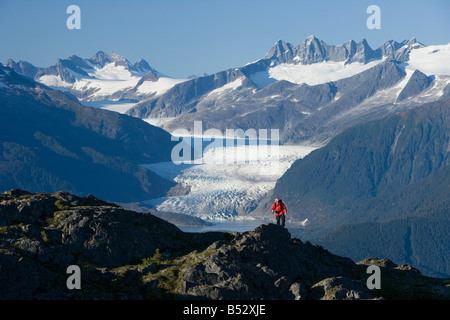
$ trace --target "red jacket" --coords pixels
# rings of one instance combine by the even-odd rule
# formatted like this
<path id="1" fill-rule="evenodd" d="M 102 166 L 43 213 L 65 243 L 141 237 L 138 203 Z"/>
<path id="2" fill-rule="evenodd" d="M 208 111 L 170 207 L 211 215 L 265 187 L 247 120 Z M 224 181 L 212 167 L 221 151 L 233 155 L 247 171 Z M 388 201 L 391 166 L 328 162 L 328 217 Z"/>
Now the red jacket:
<path id="1" fill-rule="evenodd" d="M 277 215 L 286 214 L 287 212 L 286 205 L 285 207 L 284 203 L 274 202 L 271 208 L 272 211 L 275 211 L 275 215 Z"/>

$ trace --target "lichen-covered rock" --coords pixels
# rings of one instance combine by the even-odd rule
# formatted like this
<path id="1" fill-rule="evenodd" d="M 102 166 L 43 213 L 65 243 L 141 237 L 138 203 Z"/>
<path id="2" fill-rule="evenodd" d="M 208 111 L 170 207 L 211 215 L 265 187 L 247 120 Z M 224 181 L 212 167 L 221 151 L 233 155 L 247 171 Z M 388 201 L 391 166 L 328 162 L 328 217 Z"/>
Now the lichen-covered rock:
<path id="1" fill-rule="evenodd" d="M 0 299 L 70 298 L 74 293 L 66 289 L 67 267 L 73 264 L 88 267 L 89 272 L 83 272 L 84 277 L 90 275 L 95 281 L 91 284 L 98 288 L 98 281 L 104 284 L 104 279 L 92 268 L 115 268 L 135 264 L 141 265 L 143 259 L 154 255 L 157 250 L 174 253 L 189 252 L 194 247 L 202 247 L 222 238 L 224 233 L 207 233 L 200 235 L 185 234 L 175 226 L 149 213 L 142 213 L 126 210 L 114 204 L 97 199 L 91 195 L 81 198 L 63 191 L 50 194 L 32 194 L 25 191 L 14 189 L 0 195 Z M 111 281 L 118 283 L 130 280 L 118 273 Z M 154 266 L 148 265 L 135 272 L 140 274 L 154 270 Z M 89 297 L 94 293 L 88 292 Z"/>
<path id="2" fill-rule="evenodd" d="M 285 228 L 272 224 L 266 224 L 258 227 L 253 231 L 236 234 L 234 239 L 228 243 L 218 244 L 213 244 L 215 250 L 203 262 L 184 271 L 181 280 L 183 284 L 177 293 L 184 295 L 190 295 L 204 298 L 225 299 L 304 299 L 308 296 L 306 288 L 302 283 L 310 283 L 311 279 L 338 276 L 344 273 L 357 273 L 360 268 L 351 260 L 333 255 L 321 247 L 308 243 L 304 243 L 297 239 L 291 239 L 289 232 Z"/>
<path id="3" fill-rule="evenodd" d="M 149 213 L 138 213 L 98 199 L 92 196 L 78 197 L 65 192 L 32 194 L 22 190 L 11 190 L 0 195 L 0 299 L 203 299 L 250 300 L 271 299 L 294 300 L 321 299 L 434 299 L 450 299 L 448 280 L 426 277 L 409 265 L 398 266 L 388 259 L 369 258 L 358 263 L 331 253 L 322 247 L 292 237 L 287 229 L 273 224 L 264 224 L 249 232 L 237 233 L 210 232 L 206 233 L 184 233 L 175 226 Z M 377 265 L 381 270 L 381 290 L 369 290 L 366 285 L 367 275 L 366 270 L 368 265 Z M 71 264 L 81 267 L 81 290 L 70 290 L 65 283 L 68 278 L 67 269 Z"/>
<path id="4" fill-rule="evenodd" d="M 345 277 L 332 277 L 323 280 L 312 286 L 311 290 L 314 298 L 322 300 L 350 300 L 371 299 L 374 297 L 369 293 L 368 288 L 359 281 Z"/>

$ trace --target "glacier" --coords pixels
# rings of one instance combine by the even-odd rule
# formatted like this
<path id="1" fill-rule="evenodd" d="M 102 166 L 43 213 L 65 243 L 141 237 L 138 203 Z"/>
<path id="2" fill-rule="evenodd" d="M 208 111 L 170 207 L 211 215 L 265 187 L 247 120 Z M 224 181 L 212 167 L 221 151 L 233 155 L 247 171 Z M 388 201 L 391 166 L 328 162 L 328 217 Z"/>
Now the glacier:
<path id="1" fill-rule="evenodd" d="M 211 221 L 244 220 L 253 220 L 248 214 L 258 205 L 260 200 L 274 187 L 277 180 L 291 165 L 294 161 L 305 156 L 318 147 L 314 146 L 277 146 L 277 155 L 275 156 L 269 152 L 261 152 L 259 146 L 239 146 L 211 148 L 204 153 L 201 164 L 176 164 L 172 162 L 168 162 L 142 165 L 164 178 L 172 180 L 184 186 L 188 186 L 192 189 L 188 195 L 167 197 L 144 201 L 145 204 L 161 211 L 182 213 L 187 214 Z M 220 159 L 224 156 L 232 159 L 237 154 L 245 155 L 245 157 L 237 158 L 231 163 L 220 164 Z"/>
<path id="2" fill-rule="evenodd" d="M 285 80 L 293 83 L 300 84 L 305 83 L 309 85 L 315 85 L 347 78 L 360 73 L 371 68 L 384 61 L 385 61 L 385 57 L 381 59 L 374 60 L 365 64 L 358 62 L 354 62 L 350 64 L 347 64 L 343 61 L 335 62 L 337 61 L 325 61 L 318 63 L 305 65 L 301 64 L 283 63 L 270 68 L 268 72 L 270 78 L 277 80 Z"/>

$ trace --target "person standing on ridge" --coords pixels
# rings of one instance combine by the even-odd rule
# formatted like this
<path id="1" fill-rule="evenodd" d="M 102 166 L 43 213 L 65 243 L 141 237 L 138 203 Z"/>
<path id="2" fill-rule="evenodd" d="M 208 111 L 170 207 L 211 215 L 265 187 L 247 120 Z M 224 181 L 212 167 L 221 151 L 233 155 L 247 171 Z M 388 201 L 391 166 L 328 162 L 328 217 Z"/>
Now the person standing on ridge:
<path id="1" fill-rule="evenodd" d="M 275 198 L 275 200 L 271 208 L 273 214 L 274 213 L 275 214 L 277 225 L 280 225 L 280 221 L 283 228 L 285 225 L 285 217 L 287 213 L 287 209 L 285 205 L 282 201 L 282 199 Z"/>

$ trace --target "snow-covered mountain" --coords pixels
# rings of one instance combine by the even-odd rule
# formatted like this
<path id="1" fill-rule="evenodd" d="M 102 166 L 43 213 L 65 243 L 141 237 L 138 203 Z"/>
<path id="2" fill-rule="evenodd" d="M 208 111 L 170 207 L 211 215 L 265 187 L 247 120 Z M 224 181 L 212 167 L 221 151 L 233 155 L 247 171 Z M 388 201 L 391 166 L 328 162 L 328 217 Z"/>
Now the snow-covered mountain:
<path id="1" fill-rule="evenodd" d="M 186 79 L 175 79 L 161 74 L 142 59 L 133 64 L 119 54 L 100 51 L 87 60 L 74 55 L 57 61 L 55 65 L 47 68 L 38 68 L 27 62 L 8 60 L 3 64 L 18 72 L 48 86 L 62 90 L 73 95 L 86 105 L 101 107 L 138 117 L 171 131 L 181 127 L 192 130 L 194 121 L 202 120 L 204 129 L 215 128 L 220 130 L 241 128 L 280 129 L 282 143 L 307 143 L 321 145 L 346 128 L 364 121 L 376 119 L 420 103 L 434 101 L 450 94 L 450 44 L 426 46 L 414 39 L 398 42 L 390 39 L 374 51 L 365 40 L 358 42 L 351 40 L 341 45 L 328 44 L 311 35 L 297 46 L 278 40 L 260 60 L 214 74 Z"/>
<path id="2" fill-rule="evenodd" d="M 56 65 L 48 68 L 38 68 L 26 62 L 9 60 L 4 64 L 20 73 L 47 85 L 71 93 L 86 105 L 99 106 L 107 99 L 110 109 L 128 114 L 158 125 L 171 132 L 177 128 L 192 129 L 194 121 L 202 121 L 203 129 L 215 128 L 224 131 L 228 129 L 279 129 L 281 141 L 286 144 L 309 145 L 309 151 L 325 144 L 342 131 L 357 124 L 377 119 L 434 101 L 450 98 L 450 44 L 426 46 L 413 39 L 400 42 L 390 40 L 374 51 L 365 40 L 359 42 L 349 41 L 341 45 L 330 45 L 312 36 L 296 46 L 279 40 L 261 59 L 243 66 L 189 79 L 175 79 L 162 75 L 142 59 L 134 64 L 119 55 L 99 52 L 90 59 L 84 59 L 74 56 L 58 60 Z M 266 171 L 271 163 L 260 158 L 249 164 L 239 164 L 232 167 L 205 164 L 176 171 L 171 163 L 152 165 L 151 169 L 164 176 L 191 188 L 190 195 L 158 199 L 149 203 L 163 210 L 188 213 L 206 218 L 224 218 L 244 215 L 253 209 L 283 173 L 248 183 L 249 172 L 256 178 L 256 172 Z M 286 169 L 296 159 L 305 155 L 286 148 L 286 156 L 281 168 Z M 24 78 L 13 81 L 0 72 L 0 86 L 26 85 Z"/>
<path id="3" fill-rule="evenodd" d="M 279 128 L 283 143 L 304 143 L 323 144 L 336 134 L 357 123 L 380 118 L 386 115 L 421 103 L 433 101 L 447 96 L 450 91 L 450 44 L 444 45 L 425 46 L 414 39 L 398 42 L 390 40 L 374 51 L 364 39 L 358 43 L 350 40 L 342 45 L 329 45 L 312 35 L 297 46 L 280 40 L 259 60 L 238 68 L 229 69 L 215 74 L 189 80 L 176 85 L 164 94 L 142 101 L 132 108 L 127 113 L 154 123 L 158 122 L 166 129 L 171 131 L 177 128 L 192 129 L 194 121 L 202 120 L 205 129 L 212 128 L 223 130 L 230 128 Z"/>
<path id="4" fill-rule="evenodd" d="M 365 64 L 373 60 L 378 60 L 385 57 L 401 61 L 407 60 L 409 51 L 413 48 L 423 47 L 423 45 L 417 42 L 415 38 L 408 41 L 397 42 L 392 40 L 386 42 L 380 48 L 373 50 L 364 38 L 359 44 L 352 40 L 348 41 L 342 45 L 329 45 L 312 35 L 297 46 L 294 46 L 279 39 L 272 48 L 267 53 L 264 58 L 280 63 L 301 64 L 312 64 L 326 61 L 343 62 L 346 64 L 357 62 Z"/>
<path id="5" fill-rule="evenodd" d="M 66 190 L 79 194 L 102 194 L 104 198 L 111 201 L 124 202 L 139 201 L 163 196 L 174 184 L 141 167 L 141 163 L 170 161 L 171 151 L 174 145 L 169 134 L 160 128 L 153 127 L 138 119 L 116 113 L 83 106 L 75 99 L 58 90 L 53 90 L 0 64 L 0 190 L 19 188 L 37 191 L 51 191 Z"/>
<path id="6" fill-rule="evenodd" d="M 132 65 L 126 58 L 115 53 L 108 54 L 100 50 L 92 57 L 88 59 L 83 59 L 75 55 L 62 59 L 58 59 L 54 66 L 39 68 L 25 61 L 16 62 L 10 59 L 6 61 L 4 65 L 47 86 L 65 91 L 73 95 L 82 101 L 91 101 L 108 100 L 115 101 L 123 99 L 141 100 L 162 94 L 176 84 L 185 80 L 183 79 L 174 79 L 160 73 L 149 65 L 143 58 Z"/>

